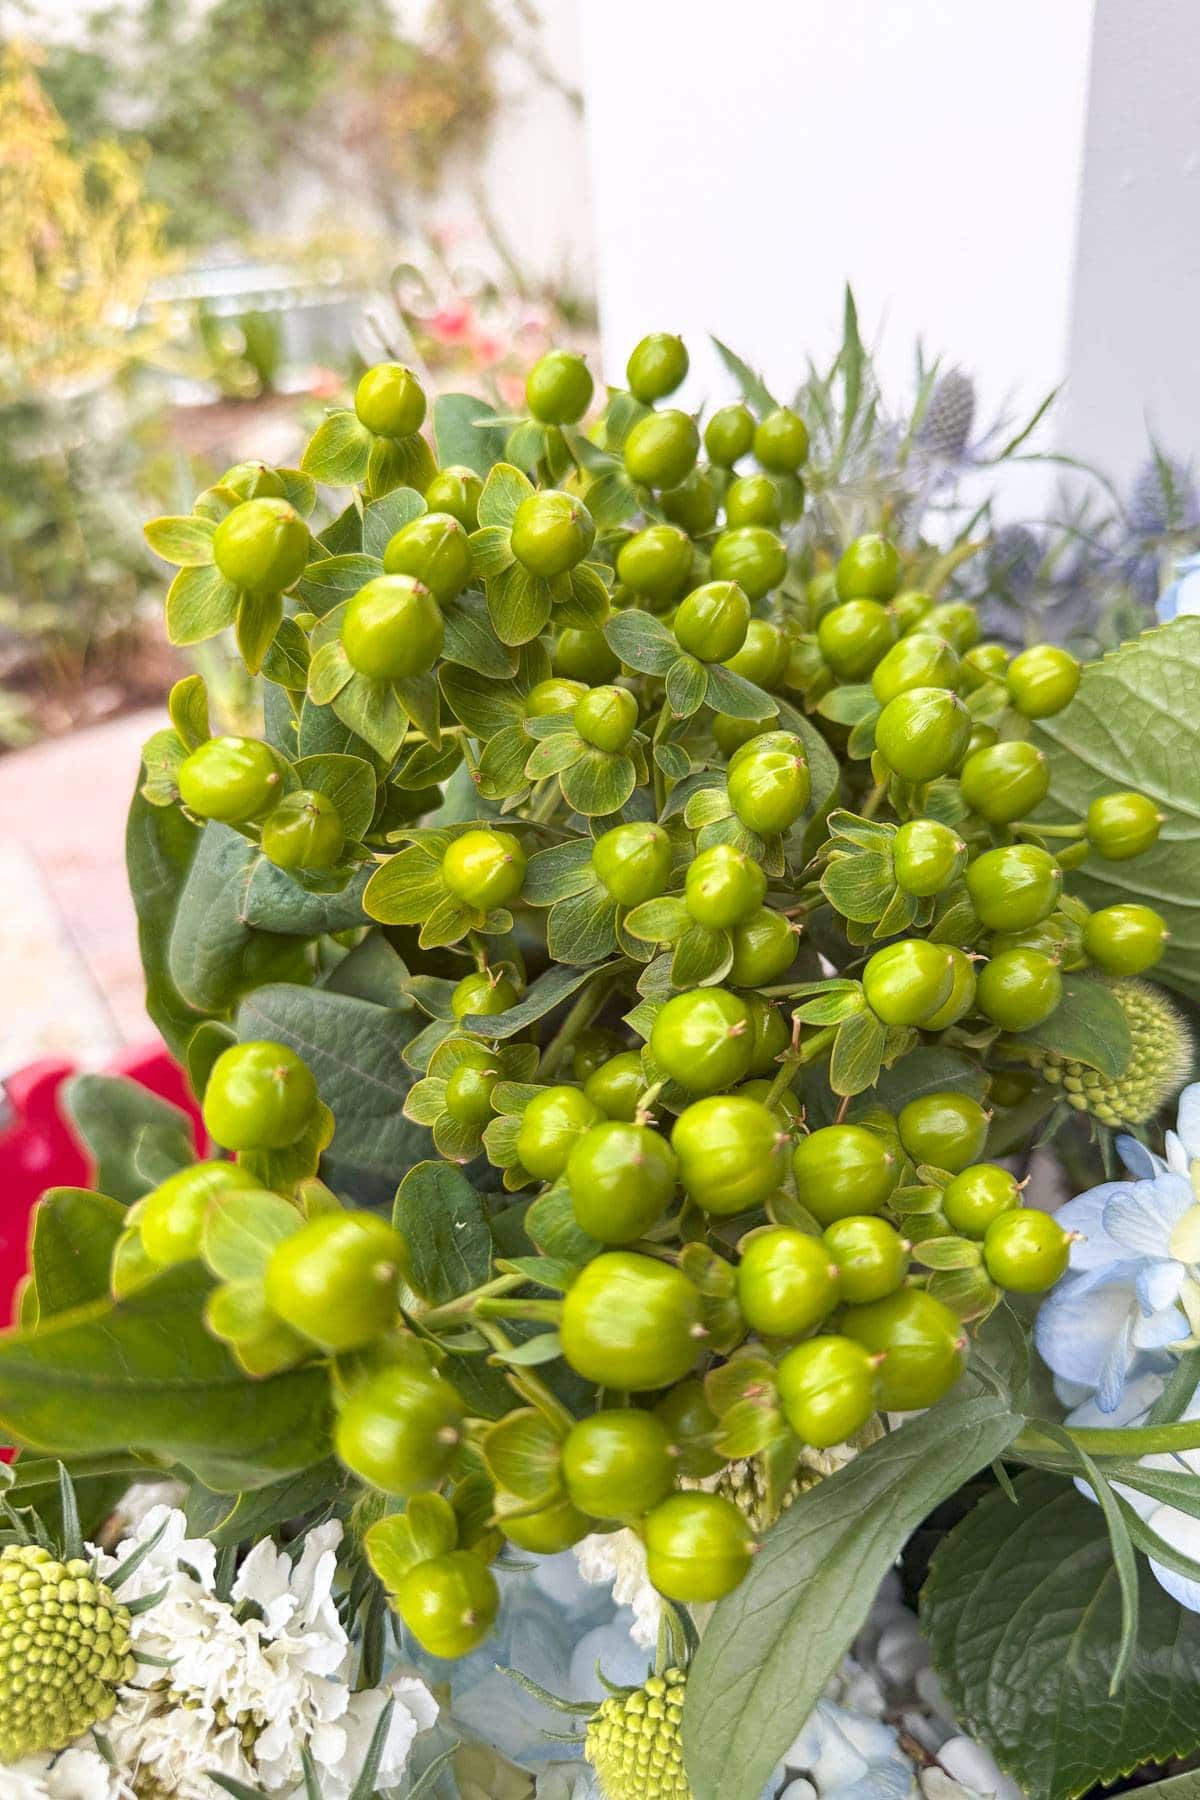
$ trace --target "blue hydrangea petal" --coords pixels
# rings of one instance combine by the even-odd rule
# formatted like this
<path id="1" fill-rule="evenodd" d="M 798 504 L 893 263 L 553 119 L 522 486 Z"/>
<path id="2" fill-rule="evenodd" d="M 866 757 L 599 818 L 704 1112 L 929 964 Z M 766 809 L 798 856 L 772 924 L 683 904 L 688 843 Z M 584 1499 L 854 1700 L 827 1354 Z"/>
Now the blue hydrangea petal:
<path id="1" fill-rule="evenodd" d="M 1147 1519 L 1147 1526 L 1174 1549 L 1200 1563 L 1200 1521 L 1172 1507 L 1163 1505 L 1156 1508 Z M 1189 1578 L 1150 1558 L 1150 1566 L 1161 1586 L 1187 1610 L 1200 1612 L 1200 1581 Z"/>
<path id="2" fill-rule="evenodd" d="M 1065 1422 L 1068 1426 L 1093 1429 L 1101 1428 L 1120 1429 L 1144 1423 L 1152 1407 L 1161 1396 L 1165 1386 L 1165 1373 L 1147 1365 L 1152 1359 L 1141 1356 L 1131 1368 L 1118 1407 L 1103 1414 L 1092 1397 L 1075 1407 L 1067 1416 Z"/>
<path id="3" fill-rule="evenodd" d="M 1132 1344 L 1138 1348 L 1158 1348 L 1183 1342 L 1189 1335 L 1189 1326 L 1186 1316 L 1180 1308 L 1172 1306 L 1147 1317 L 1138 1317 L 1132 1331 Z"/>
<path id="4" fill-rule="evenodd" d="M 1116 1409 L 1122 1396 L 1125 1379 L 1132 1362 L 1135 1308 L 1128 1308 L 1112 1341 L 1101 1371 L 1097 1389 L 1097 1404 L 1102 1412 L 1111 1412 Z"/>
<path id="5" fill-rule="evenodd" d="M 1111 1397 L 1103 1409 L 1110 1412 L 1119 1398 L 1129 1358 L 1129 1333 L 1132 1316 L 1136 1311 L 1135 1268 L 1117 1264 L 1106 1280 L 1098 1274 L 1065 1281 L 1053 1289 L 1039 1310 L 1035 1326 L 1035 1344 L 1044 1361 L 1056 1375 L 1092 1390 L 1100 1389 L 1107 1369 L 1109 1378 L 1104 1392 Z M 1112 1353 L 1115 1344 L 1121 1345 L 1117 1360 L 1120 1370 L 1114 1392 Z"/>
<path id="6" fill-rule="evenodd" d="M 1136 1138 L 1128 1134 L 1119 1134 L 1115 1140 L 1115 1147 L 1128 1172 L 1138 1180 L 1153 1179 L 1155 1175 L 1163 1172 L 1167 1166 L 1162 1159 Z"/>
<path id="7" fill-rule="evenodd" d="M 1142 1313 L 1148 1316 L 1175 1305 L 1186 1276 L 1184 1266 L 1170 1258 L 1147 1262 L 1137 1276 L 1137 1296 Z"/>
<path id="8" fill-rule="evenodd" d="M 1195 1202 L 1189 1183 L 1179 1176 L 1164 1173 L 1151 1181 L 1140 1181 L 1132 1186 L 1124 1186 L 1108 1200 L 1103 1210 L 1102 1221 L 1104 1230 L 1126 1255 L 1155 1258 L 1169 1258 L 1171 1234 L 1177 1222 Z"/>
<path id="9" fill-rule="evenodd" d="M 1175 1136 L 1182 1146 L 1189 1161 L 1200 1159 L 1200 1083 L 1193 1083 L 1183 1090 L 1179 1098 Z"/>
<path id="10" fill-rule="evenodd" d="M 1064 1230 L 1080 1234 L 1070 1248 L 1070 1268 L 1073 1273 L 1098 1270 L 1124 1258 L 1127 1253 L 1109 1236 L 1103 1221 L 1108 1202 L 1119 1194 L 1131 1191 L 1129 1181 L 1103 1183 L 1065 1203 L 1055 1215 Z"/>

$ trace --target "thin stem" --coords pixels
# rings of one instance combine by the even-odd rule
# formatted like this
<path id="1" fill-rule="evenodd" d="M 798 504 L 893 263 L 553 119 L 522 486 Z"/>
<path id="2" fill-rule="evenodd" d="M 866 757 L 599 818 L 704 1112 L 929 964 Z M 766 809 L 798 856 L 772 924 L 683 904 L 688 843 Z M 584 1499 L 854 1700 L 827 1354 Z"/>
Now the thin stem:
<path id="1" fill-rule="evenodd" d="M 530 809 L 530 821 L 535 823 L 548 821 L 558 805 L 561 796 L 557 777 L 550 777 L 541 793 Z"/>
<path id="2" fill-rule="evenodd" d="M 602 978 L 588 984 L 572 1006 L 559 1030 L 544 1053 L 540 1073 L 547 1076 L 557 1073 L 567 1053 L 581 1032 L 588 1027 L 601 1009 L 611 989 L 611 982 Z"/>
<path id="3" fill-rule="evenodd" d="M 533 1371 L 527 1368 L 510 1368 L 506 1369 L 506 1377 L 511 1387 L 524 1399 L 539 1410 L 559 1430 L 568 1431 L 575 1422 L 573 1415 Z M 507 1353 L 513 1349 L 512 1341 L 502 1327 L 481 1318 L 478 1322 L 478 1330 L 492 1345 L 494 1350 Z"/>
<path id="4" fill-rule="evenodd" d="M 534 1299 L 526 1300 L 484 1297 L 476 1300 L 470 1310 L 471 1316 L 477 1319 L 498 1319 L 509 1318 L 529 1322 L 547 1322 L 557 1326 L 562 1316 L 562 1301 L 538 1300 Z"/>
<path id="5" fill-rule="evenodd" d="M 1086 835 L 1086 825 L 1081 822 L 1074 825 L 1052 825 L 1040 822 L 1019 820 L 1011 823 L 1008 828 L 1012 832 L 1018 834 L 1029 834 L 1051 839 L 1081 841 Z"/>
<path id="6" fill-rule="evenodd" d="M 874 818 L 887 795 L 887 783 L 877 783 L 873 788 L 863 804 L 859 816 L 865 819 L 870 820 Z"/>
<path id="7" fill-rule="evenodd" d="M 461 1324 L 465 1315 L 470 1314 L 476 1302 L 486 1297 L 503 1295 L 527 1283 L 528 1277 L 522 1274 L 506 1274 L 447 1303 L 414 1315 L 422 1327 L 435 1331 L 444 1325 Z"/>

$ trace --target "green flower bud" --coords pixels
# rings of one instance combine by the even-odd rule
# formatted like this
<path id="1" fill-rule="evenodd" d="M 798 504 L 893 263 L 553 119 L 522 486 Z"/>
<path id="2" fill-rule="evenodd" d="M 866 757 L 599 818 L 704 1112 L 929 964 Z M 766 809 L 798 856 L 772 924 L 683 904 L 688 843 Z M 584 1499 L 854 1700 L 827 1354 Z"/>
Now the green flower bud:
<path id="1" fill-rule="evenodd" d="M 1186 1081 L 1191 1069 L 1193 1048 L 1190 1033 L 1183 1018 L 1160 990 L 1135 978 L 1109 982 L 1109 987 L 1121 1006 L 1130 1030 L 1133 1051 L 1123 1074 L 1113 1079 L 1086 1065 L 1047 1051 L 1028 1051 L 1027 1057 L 1045 1081 L 1060 1089 L 1063 1098 L 1079 1111 L 1085 1111 L 1111 1127 L 1138 1125 L 1152 1118 Z"/>
<path id="2" fill-rule="evenodd" d="M 691 1800 L 691 1789 L 684 1771 L 680 1727 L 686 1691 L 686 1674 L 673 1667 L 662 1676 L 651 1676 L 641 1688 L 606 1699 L 587 1726 L 585 1756 L 599 1776 L 601 1787 L 608 1800 Z"/>
<path id="3" fill-rule="evenodd" d="M 44 1547 L 16 1544 L 0 1550 L 0 1763 L 8 1764 L 35 1753 L 60 1750 L 89 1728 L 111 1717 L 118 1687 L 132 1679 L 136 1664 L 130 1648 L 130 1614 L 108 1587 L 95 1579 L 91 1563 L 81 1560 L 57 1561 Z"/>

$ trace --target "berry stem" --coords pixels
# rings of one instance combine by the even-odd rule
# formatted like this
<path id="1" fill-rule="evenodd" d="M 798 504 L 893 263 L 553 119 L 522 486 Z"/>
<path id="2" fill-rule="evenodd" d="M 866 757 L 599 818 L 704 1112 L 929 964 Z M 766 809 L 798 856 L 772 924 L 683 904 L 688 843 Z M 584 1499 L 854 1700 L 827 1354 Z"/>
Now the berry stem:
<path id="1" fill-rule="evenodd" d="M 472 1311 L 477 1301 L 487 1297 L 502 1295 L 528 1283 L 528 1277 L 521 1274 L 506 1274 L 449 1302 L 420 1313 L 413 1315 L 422 1328 L 435 1332 L 444 1327 L 461 1325 L 464 1316 Z"/>

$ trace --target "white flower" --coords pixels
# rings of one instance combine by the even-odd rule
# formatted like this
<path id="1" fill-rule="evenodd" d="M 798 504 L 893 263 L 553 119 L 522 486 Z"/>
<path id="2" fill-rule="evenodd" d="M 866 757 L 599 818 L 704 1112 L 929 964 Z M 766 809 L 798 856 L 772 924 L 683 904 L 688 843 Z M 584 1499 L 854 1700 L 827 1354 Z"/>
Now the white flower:
<path id="1" fill-rule="evenodd" d="M 921 1778 L 921 1790 L 928 1800 L 1021 1800 L 1022 1791 L 1016 1782 L 1003 1774 L 986 1748 L 961 1734 L 948 1740 L 939 1753 L 940 1767 L 924 1771 Z"/>
<path id="2" fill-rule="evenodd" d="M 3 1800 L 135 1800 L 134 1791 L 108 1764 L 96 1750 L 80 1746 L 70 1748 L 59 1754 L 43 1754 L 26 1758 L 13 1765 L 6 1765 L 0 1775 Z"/>
<path id="3" fill-rule="evenodd" d="M 648 1578 L 644 1546 L 637 1534 L 626 1528 L 606 1535 L 594 1534 L 587 1536 L 573 1547 L 584 1580 L 596 1584 L 611 1584 L 613 1597 L 617 1604 L 631 1606 L 635 1615 L 630 1634 L 635 1643 L 648 1648 L 656 1644 L 661 1616 L 661 1600 Z"/>

